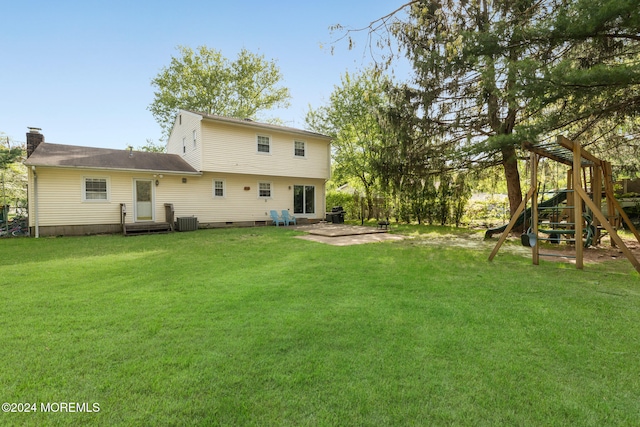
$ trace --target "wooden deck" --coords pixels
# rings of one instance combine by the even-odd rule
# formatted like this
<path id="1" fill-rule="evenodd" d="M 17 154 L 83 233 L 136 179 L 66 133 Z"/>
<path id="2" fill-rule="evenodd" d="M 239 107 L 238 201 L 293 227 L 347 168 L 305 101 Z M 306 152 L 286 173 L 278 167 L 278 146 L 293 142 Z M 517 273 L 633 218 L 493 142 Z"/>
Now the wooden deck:
<path id="1" fill-rule="evenodd" d="M 126 236 L 135 235 L 168 233 L 172 231 L 171 223 L 166 222 L 137 222 L 139 223 L 127 224 L 123 227 L 123 234 Z"/>

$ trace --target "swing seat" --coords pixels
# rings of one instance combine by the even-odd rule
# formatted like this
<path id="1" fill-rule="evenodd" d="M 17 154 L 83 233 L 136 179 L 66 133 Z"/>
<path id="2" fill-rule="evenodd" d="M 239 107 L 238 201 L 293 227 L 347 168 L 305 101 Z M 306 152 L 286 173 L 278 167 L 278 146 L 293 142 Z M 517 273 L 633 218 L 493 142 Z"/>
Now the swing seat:
<path id="1" fill-rule="evenodd" d="M 523 246 L 528 247 L 535 247 L 537 243 L 537 235 L 533 233 L 529 230 L 527 233 L 523 233 L 521 236 L 521 242 Z"/>
<path id="2" fill-rule="evenodd" d="M 548 241 L 555 244 L 560 244 L 560 235 L 575 235 L 575 229 L 538 229 L 538 232 L 549 236 Z M 586 221 L 586 225 L 584 229 L 585 236 L 584 245 L 585 248 L 591 246 L 596 233 L 596 228 L 592 224 L 592 220 L 590 216 L 586 214 L 582 215 Z M 537 235 L 531 232 L 531 228 L 528 228 L 527 233 L 521 234 L 521 242 L 523 246 L 531 247 L 535 247 L 538 239 Z"/>

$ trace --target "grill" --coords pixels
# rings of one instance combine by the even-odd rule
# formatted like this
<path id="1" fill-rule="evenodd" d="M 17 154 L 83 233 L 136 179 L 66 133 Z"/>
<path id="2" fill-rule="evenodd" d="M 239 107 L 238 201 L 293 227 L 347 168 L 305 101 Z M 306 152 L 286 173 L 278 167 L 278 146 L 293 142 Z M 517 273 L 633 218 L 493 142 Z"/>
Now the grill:
<path id="1" fill-rule="evenodd" d="M 337 224 L 344 223 L 344 219 L 346 212 L 343 208 L 342 206 L 334 206 L 329 214 L 328 212 L 326 218 L 327 222 L 331 222 L 335 224 Z"/>
<path id="2" fill-rule="evenodd" d="M 198 226 L 198 221 L 196 217 L 178 217 L 177 220 L 177 231 L 193 231 L 197 230 Z"/>

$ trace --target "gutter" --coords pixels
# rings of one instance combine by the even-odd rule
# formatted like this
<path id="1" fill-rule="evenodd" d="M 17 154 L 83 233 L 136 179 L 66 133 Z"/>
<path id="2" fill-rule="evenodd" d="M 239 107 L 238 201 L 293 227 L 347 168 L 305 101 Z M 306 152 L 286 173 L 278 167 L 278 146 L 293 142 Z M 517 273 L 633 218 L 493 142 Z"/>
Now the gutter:
<path id="1" fill-rule="evenodd" d="M 154 174 L 175 175 L 186 175 L 199 176 L 203 175 L 203 172 L 195 171 L 196 172 L 182 171 L 170 171 L 143 169 L 135 169 L 115 168 L 103 167 L 81 166 L 55 165 L 40 164 L 36 166 L 55 168 L 57 168 L 87 170 L 113 171 L 118 172 L 131 172 L 150 173 Z M 31 164 L 31 168 L 35 168 L 36 164 Z"/>
<path id="2" fill-rule="evenodd" d="M 34 190 L 33 195 L 34 199 L 35 233 L 35 238 L 39 238 L 39 220 L 38 197 L 38 186 L 37 175 L 35 166 L 31 166 L 31 170 L 33 174 L 34 186 Z"/>

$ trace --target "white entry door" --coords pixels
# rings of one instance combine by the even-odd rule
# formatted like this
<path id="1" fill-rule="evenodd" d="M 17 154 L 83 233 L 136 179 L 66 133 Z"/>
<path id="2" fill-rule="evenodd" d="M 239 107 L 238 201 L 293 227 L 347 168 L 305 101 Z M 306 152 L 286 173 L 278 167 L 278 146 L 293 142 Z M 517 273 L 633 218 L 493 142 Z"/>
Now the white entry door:
<path id="1" fill-rule="evenodd" d="M 135 221 L 153 221 L 153 180 L 144 180 L 138 179 L 134 180 L 135 198 Z"/>

